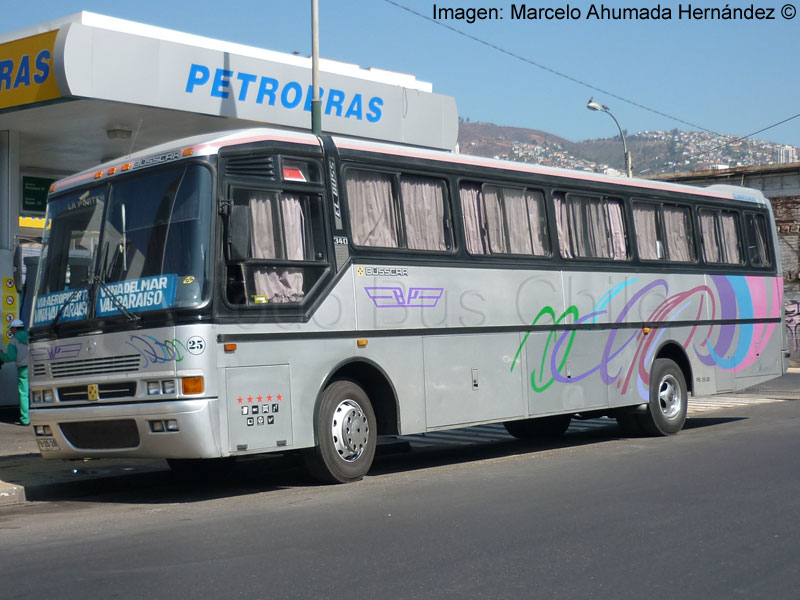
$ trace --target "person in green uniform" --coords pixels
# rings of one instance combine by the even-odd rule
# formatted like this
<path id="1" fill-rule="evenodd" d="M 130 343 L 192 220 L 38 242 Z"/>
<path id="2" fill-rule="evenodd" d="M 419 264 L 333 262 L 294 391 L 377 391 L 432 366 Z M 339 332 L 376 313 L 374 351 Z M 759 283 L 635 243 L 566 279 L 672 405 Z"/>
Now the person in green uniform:
<path id="1" fill-rule="evenodd" d="M 19 423 L 25 426 L 29 425 L 29 397 L 28 374 L 28 335 L 21 320 L 17 319 L 10 324 L 9 329 L 13 336 L 8 345 L 5 352 L 0 351 L 0 360 L 4 363 L 14 363 L 17 370 L 17 384 L 20 402 L 20 418 Z"/>

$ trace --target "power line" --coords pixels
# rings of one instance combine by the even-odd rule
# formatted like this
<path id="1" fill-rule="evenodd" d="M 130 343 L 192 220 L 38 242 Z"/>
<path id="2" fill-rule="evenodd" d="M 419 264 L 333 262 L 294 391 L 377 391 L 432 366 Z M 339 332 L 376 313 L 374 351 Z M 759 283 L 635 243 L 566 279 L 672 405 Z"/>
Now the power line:
<path id="1" fill-rule="evenodd" d="M 734 137 L 725 143 L 721 145 L 715 147 L 710 150 L 711 151 L 724 147 L 736 142 L 747 139 L 753 136 L 778 126 L 797 118 L 800 117 L 800 113 L 797 114 L 782 120 L 776 123 L 763 128 L 759 130 L 746 135 L 738 137 Z"/>
<path id="2" fill-rule="evenodd" d="M 606 95 L 646 111 L 712 134 L 728 138 L 732 136 L 720 133 L 652 108 L 566 74 L 501 47 L 425 15 L 394 0 L 383 0 L 387 3 L 453 32 L 502 53 L 589 89 Z M 719 148 L 741 140 L 746 139 L 800 117 L 800 113 L 791 117 L 782 120 L 745 136 L 734 137 Z"/>

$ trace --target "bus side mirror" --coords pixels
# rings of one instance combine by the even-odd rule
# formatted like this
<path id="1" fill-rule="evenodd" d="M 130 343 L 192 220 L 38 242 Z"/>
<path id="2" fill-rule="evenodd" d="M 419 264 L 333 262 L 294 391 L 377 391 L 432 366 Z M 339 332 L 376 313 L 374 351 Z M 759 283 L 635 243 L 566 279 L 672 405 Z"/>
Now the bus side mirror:
<path id="1" fill-rule="evenodd" d="M 244 261 L 249 257 L 250 243 L 249 206 L 233 205 L 230 213 L 228 227 L 228 238 L 229 256 L 232 261 Z"/>

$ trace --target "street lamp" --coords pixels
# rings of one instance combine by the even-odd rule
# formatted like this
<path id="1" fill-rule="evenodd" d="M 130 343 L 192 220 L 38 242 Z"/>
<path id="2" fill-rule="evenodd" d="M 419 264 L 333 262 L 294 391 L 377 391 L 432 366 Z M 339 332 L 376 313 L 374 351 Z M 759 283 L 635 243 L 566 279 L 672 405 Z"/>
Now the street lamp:
<path id="1" fill-rule="evenodd" d="M 631 157 L 623 130 L 615 116 L 611 112 L 607 106 L 599 104 L 592 99 L 591 97 L 586 106 L 590 110 L 604 112 L 610 115 L 616 124 L 619 130 L 622 139 L 623 145 L 625 164 L 626 171 L 628 178 L 632 177 L 632 166 Z"/>

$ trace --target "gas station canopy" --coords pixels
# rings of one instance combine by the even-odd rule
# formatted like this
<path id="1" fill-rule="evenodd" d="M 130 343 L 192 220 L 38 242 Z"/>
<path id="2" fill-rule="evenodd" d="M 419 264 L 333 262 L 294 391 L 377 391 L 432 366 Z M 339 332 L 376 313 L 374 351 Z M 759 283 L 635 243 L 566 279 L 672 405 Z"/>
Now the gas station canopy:
<path id="1" fill-rule="evenodd" d="M 262 124 L 303 129 L 310 129 L 311 59 L 240 45 L 83 12 L 29 29 L 0 36 L 0 131 L 18 131 L 19 163 L 21 170 L 65 175 L 145 147 L 188 135 Z M 412 76 L 332 61 L 320 61 L 324 132 L 452 150 L 457 138 L 457 113 L 454 98 L 432 93 L 432 84 L 418 81 Z"/>
<path id="2" fill-rule="evenodd" d="M 2 334 L 13 319 L 26 316 L 20 306 L 21 273 L 28 259 L 35 260 L 41 235 L 47 190 L 53 180 L 167 141 L 197 134 L 264 125 L 310 131 L 311 111 L 311 59 L 193 35 L 86 12 L 82 12 L 18 31 L 0 34 L 0 284 L 2 288 Z M 322 59 L 319 63 L 323 132 L 451 151 L 457 143 L 458 117 L 454 98 L 432 92 L 432 85 L 409 75 Z M 0 373 L 0 385 L 10 384 L 7 377 Z"/>

